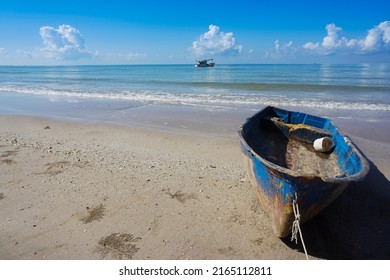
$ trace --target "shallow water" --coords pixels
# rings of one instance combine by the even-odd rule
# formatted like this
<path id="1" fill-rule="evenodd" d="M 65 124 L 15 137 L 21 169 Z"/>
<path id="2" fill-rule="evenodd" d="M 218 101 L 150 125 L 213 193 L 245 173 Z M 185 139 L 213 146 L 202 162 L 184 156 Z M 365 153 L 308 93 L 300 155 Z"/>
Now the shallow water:
<path id="1" fill-rule="evenodd" d="M 328 65 L 217 65 L 213 68 L 196 68 L 191 65 L 146 65 L 102 66 L 66 66 L 60 67 L 0 66 L 0 114 L 30 115 L 77 121 L 118 123 L 166 130 L 167 129 L 235 135 L 238 128 L 249 116 L 269 105 L 331 118 L 347 132 L 385 142 L 389 139 L 390 109 L 390 64 Z"/>
<path id="2" fill-rule="evenodd" d="M 390 112 L 390 64 L 328 65 L 219 65 L 213 68 L 197 68 L 192 65 L 146 65 L 100 66 L 24 67 L 0 66 L 0 92 L 46 96 L 50 98 L 66 97 L 69 102 L 97 99 L 105 101 L 114 100 L 130 101 L 145 104 L 179 104 L 208 107 L 251 108 L 268 105 L 290 107 L 319 108 L 331 110 L 370 111 Z"/>

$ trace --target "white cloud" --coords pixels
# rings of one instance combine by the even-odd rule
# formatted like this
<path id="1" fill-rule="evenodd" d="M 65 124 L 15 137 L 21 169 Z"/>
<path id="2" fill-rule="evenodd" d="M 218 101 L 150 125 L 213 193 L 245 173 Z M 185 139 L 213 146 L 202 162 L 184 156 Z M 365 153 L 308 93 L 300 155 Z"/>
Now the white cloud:
<path id="1" fill-rule="evenodd" d="M 192 47 L 193 51 L 198 55 L 204 55 L 208 54 L 213 55 L 237 55 L 242 53 L 242 46 L 237 44 L 236 39 L 231 32 L 226 33 L 222 32 L 218 26 L 214 25 L 209 25 L 209 31 L 201 34 L 198 40 L 193 42 Z"/>
<path id="2" fill-rule="evenodd" d="M 331 23 L 333 24 L 328 24 L 326 27 L 327 33 L 328 35 L 327 36 L 323 38 L 322 46 L 325 48 L 330 48 L 328 49 L 335 48 L 341 45 L 344 40 L 342 38 L 340 41 L 339 37 L 338 32 L 342 31 L 342 28 L 338 27 L 335 24 Z"/>
<path id="3" fill-rule="evenodd" d="M 360 40 L 360 45 L 363 51 L 376 51 L 380 50 L 384 48 L 389 48 L 390 46 L 390 21 L 385 21 L 369 30 L 367 35 L 364 39 Z"/>
<path id="4" fill-rule="evenodd" d="M 329 54 L 335 52 L 336 50 L 353 49 L 358 45 L 358 41 L 355 39 L 348 39 L 345 37 L 341 37 L 340 34 L 342 32 L 342 28 L 338 27 L 333 23 L 326 25 L 327 36 L 324 37 L 321 43 L 317 42 L 316 43 L 310 42 L 305 43 L 302 48 L 318 52 L 322 54 Z"/>
<path id="5" fill-rule="evenodd" d="M 0 48 L 0 55 L 6 55 L 7 53 L 6 49 L 2 48 Z"/>
<path id="6" fill-rule="evenodd" d="M 131 52 L 125 55 L 125 56 L 127 60 L 132 60 L 140 58 L 144 58 L 148 57 L 148 54 L 146 53 L 137 53 L 139 52 L 135 53 Z"/>
<path id="7" fill-rule="evenodd" d="M 49 26 L 42 26 L 40 29 L 40 34 L 42 39 L 45 46 L 44 48 L 39 49 L 41 55 L 49 58 L 53 58 L 63 60 L 71 59 L 70 60 L 78 59 L 84 57 L 89 57 L 93 54 L 89 51 L 88 51 L 85 45 L 84 39 L 80 31 L 73 27 L 69 25 L 62 25 L 56 28 Z"/>
<path id="8" fill-rule="evenodd" d="M 307 49 L 314 50 L 318 49 L 320 47 L 320 43 L 316 42 L 318 43 L 307 42 L 307 43 L 303 45 L 303 48 Z"/>
<path id="9" fill-rule="evenodd" d="M 290 41 L 286 43 L 282 43 L 278 40 L 275 40 L 274 43 L 274 48 L 272 49 L 265 50 L 265 57 L 267 58 L 276 59 L 280 59 L 286 56 L 289 56 L 296 52 L 296 48 L 293 45 L 293 41 Z"/>
<path id="10" fill-rule="evenodd" d="M 283 44 L 281 45 L 279 41 L 280 40 L 275 40 L 274 45 L 275 51 L 279 52 L 282 51 L 286 51 L 291 50 L 293 43 L 292 41 L 287 42 L 289 43 Z"/>
<path id="11" fill-rule="evenodd" d="M 327 36 L 323 38 L 322 42 L 308 42 L 302 46 L 304 49 L 313 51 L 322 54 L 328 54 L 338 52 L 345 52 L 361 54 L 382 51 L 390 50 L 390 21 L 385 21 L 369 30 L 364 38 L 356 39 L 348 39 L 340 35 L 342 28 L 338 27 L 333 23 L 326 25 Z"/>
<path id="12" fill-rule="evenodd" d="M 22 57 L 30 59 L 34 57 L 34 54 L 30 52 L 18 49 L 16 51 L 17 57 Z"/>

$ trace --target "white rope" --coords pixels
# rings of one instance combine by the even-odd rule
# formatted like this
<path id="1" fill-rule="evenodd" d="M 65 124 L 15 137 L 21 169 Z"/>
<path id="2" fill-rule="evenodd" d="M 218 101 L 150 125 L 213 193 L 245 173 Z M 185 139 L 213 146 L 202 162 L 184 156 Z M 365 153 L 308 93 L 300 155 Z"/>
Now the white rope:
<path id="1" fill-rule="evenodd" d="M 300 216 L 299 209 L 297 201 L 297 193 L 295 193 L 295 197 L 292 204 L 294 213 L 295 219 L 292 226 L 292 232 L 291 241 L 295 240 L 296 244 L 298 244 L 298 235 L 297 237 L 298 231 L 300 236 L 300 237 L 307 260 L 309 260 L 308 254 L 307 252 L 303 238 L 302 232 L 300 228 Z"/>

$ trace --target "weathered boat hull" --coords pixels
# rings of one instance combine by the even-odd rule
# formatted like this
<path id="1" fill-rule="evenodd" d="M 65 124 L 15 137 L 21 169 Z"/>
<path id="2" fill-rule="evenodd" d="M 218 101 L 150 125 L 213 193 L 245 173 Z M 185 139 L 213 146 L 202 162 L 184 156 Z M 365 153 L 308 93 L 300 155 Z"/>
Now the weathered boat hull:
<path id="1" fill-rule="evenodd" d="M 249 119 L 240 127 L 239 134 L 241 147 L 248 163 L 251 180 L 256 188 L 260 203 L 270 219 L 274 233 L 281 238 L 288 236 L 291 232 L 292 225 L 295 218 L 292 205 L 295 198 L 300 211 L 300 224 L 308 221 L 326 207 L 340 195 L 350 183 L 364 179 L 369 170 L 369 164 L 349 138 L 343 135 L 331 120 L 297 112 L 292 112 L 272 107 L 267 107 Z M 289 159 L 282 158 L 286 153 L 286 143 L 292 139 L 308 143 L 312 142 L 314 138 L 322 135 L 331 136 L 335 145 L 331 152 L 338 170 L 333 177 L 331 172 L 324 174 L 318 174 L 295 168 L 289 163 Z M 326 154 L 324 159 L 319 159 L 319 168 L 329 168 Z M 277 135 L 277 139 L 268 137 L 267 133 Z M 312 152 L 312 160 L 319 156 Z M 286 126 L 280 126 L 280 121 Z"/>

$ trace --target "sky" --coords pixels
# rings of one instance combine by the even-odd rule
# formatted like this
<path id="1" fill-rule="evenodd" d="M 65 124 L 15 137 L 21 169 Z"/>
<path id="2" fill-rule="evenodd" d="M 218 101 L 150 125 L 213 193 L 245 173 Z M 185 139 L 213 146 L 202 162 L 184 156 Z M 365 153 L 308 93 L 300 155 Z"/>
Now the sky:
<path id="1" fill-rule="evenodd" d="M 0 0 L 0 65 L 68 65 L 121 64 L 191 64 L 200 59 L 213 58 L 220 63 L 390 63 L 390 0 L 327 1 L 255 0 L 216 1 L 206 0 L 187 1 L 167 0 L 163 1 L 143 0 L 132 1 L 106 0 L 83 1 L 65 0 L 60 1 L 8 0 Z"/>

